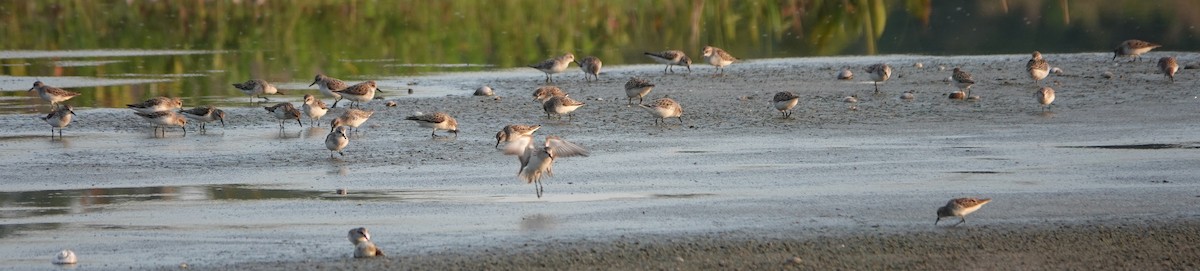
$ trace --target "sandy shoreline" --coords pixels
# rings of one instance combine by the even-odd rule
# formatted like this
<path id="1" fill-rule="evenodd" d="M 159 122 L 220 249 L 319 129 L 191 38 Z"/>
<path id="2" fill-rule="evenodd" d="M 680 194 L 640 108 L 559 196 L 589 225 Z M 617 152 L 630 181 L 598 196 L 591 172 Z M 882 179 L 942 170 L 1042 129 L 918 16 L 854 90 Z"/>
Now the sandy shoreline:
<path id="1" fill-rule="evenodd" d="M 154 138 L 145 122 L 123 109 L 82 109 L 63 140 L 49 140 L 48 126 L 29 115 L 0 115 L 0 124 L 13 128 L 0 133 L 4 186 L 6 220 L 0 242 L 0 265 L 26 269 L 42 269 L 56 250 L 73 247 L 81 256 L 80 269 L 175 268 L 182 262 L 199 269 L 232 267 L 357 269 L 389 264 L 393 268 L 536 269 L 581 269 L 649 265 L 646 269 L 726 269 L 715 262 L 750 269 L 774 269 L 789 257 L 802 257 L 806 269 L 1003 269 L 1014 260 L 1034 269 L 1125 268 L 1188 269 L 1197 262 L 1193 247 L 1167 241 L 1135 243 L 1148 228 L 1194 244 L 1200 192 L 1194 169 L 1200 162 L 1196 79 L 1193 70 L 1184 70 L 1172 85 L 1147 62 L 1113 64 L 1106 54 L 1045 55 L 1067 74 L 1046 79 L 1059 93 L 1052 112 L 1043 113 L 1031 95 L 1036 87 L 1024 73 L 1025 55 L 939 57 L 897 56 L 751 60 L 731 66 L 724 77 L 710 77 L 711 66 L 697 65 L 693 74 L 663 74 L 659 65 L 611 66 L 596 83 L 583 82 L 577 69 L 558 76 L 559 86 L 586 103 L 570 122 L 549 120 L 528 97 L 544 76 L 533 69 L 381 79 L 382 88 L 462 89 L 462 95 L 414 98 L 388 93 L 400 106 L 368 105 L 376 113 L 339 159 L 329 159 L 322 142 L 328 127 L 288 126 L 283 130 L 258 107 L 228 108 L 227 128 L 210 125 L 208 133 L 169 131 L 167 138 Z M 503 124 L 542 124 L 540 135 L 561 135 L 592 150 L 593 156 L 562 159 L 546 183 L 546 198 L 535 199 L 532 188 L 514 179 L 515 159 L 497 153 L 492 136 Z M 670 96 L 683 104 L 685 125 L 656 126 L 642 109 L 628 107 L 621 87 L 630 76 L 644 76 L 659 85 L 648 97 Z M 958 229 L 933 228 L 934 210 L 952 197 L 990 197 L 994 200 Z M 345 231 L 360 226 L 370 227 L 374 240 L 395 257 L 385 261 L 351 261 Z M 441 110 L 459 118 L 460 138 L 429 138 L 429 131 L 403 119 L 408 114 Z M 957 65 L 975 73 L 980 102 L 950 101 L 943 96 L 954 88 L 943 81 Z M 834 249 L 815 249 L 809 254 L 778 252 L 841 242 L 865 244 L 894 243 L 895 250 L 874 251 L 860 245 L 861 259 Z M 860 67 L 880 61 L 892 63 L 898 76 L 880 86 L 883 94 L 875 95 Z M 791 90 L 803 97 L 793 119 L 780 119 L 767 100 L 779 90 Z M 1120 254 L 1128 249 L 1173 255 L 1165 264 L 1150 258 L 1083 259 L 1083 253 Z M 974 251 L 1007 255 L 1001 260 L 943 252 L 981 243 L 998 243 Z M 500 99 L 466 96 L 482 83 L 495 87 Z M 834 81 L 834 73 L 848 65 L 859 75 L 852 81 Z M 1069 236 L 1043 246 L 1027 247 L 1020 240 Z M 579 258 L 592 248 L 606 251 L 604 260 Z M 904 102 L 898 95 L 915 89 L 918 99 Z M 857 94 L 856 111 L 840 99 Z M 510 255 L 540 249 L 542 257 Z M 693 248 L 676 240 L 706 240 Z M 722 246 L 746 257 L 722 256 Z M 1195 55 L 1180 54 L 1182 63 L 1196 62 Z M 663 257 L 644 257 L 639 245 Z M 653 240 L 629 247 L 630 238 Z M 336 188 L 348 188 L 350 195 L 334 195 Z M 1112 79 L 1100 78 L 1106 70 L 1118 75 Z M 758 241 L 775 243 L 757 251 Z"/>

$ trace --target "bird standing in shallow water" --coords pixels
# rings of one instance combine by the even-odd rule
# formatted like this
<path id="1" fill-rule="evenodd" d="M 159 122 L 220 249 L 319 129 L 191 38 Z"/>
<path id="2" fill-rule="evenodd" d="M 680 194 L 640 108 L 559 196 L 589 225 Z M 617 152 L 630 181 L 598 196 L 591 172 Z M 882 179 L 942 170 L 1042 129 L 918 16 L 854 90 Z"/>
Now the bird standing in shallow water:
<path id="1" fill-rule="evenodd" d="M 1027 62 L 1026 67 L 1027 71 L 1032 79 L 1037 83 L 1041 80 L 1047 77 L 1050 71 L 1050 68 L 1048 64 L 1043 58 L 1040 52 L 1034 51 L 1032 54 L 1032 58 Z"/>
<path id="2" fill-rule="evenodd" d="M 892 69 L 889 65 L 881 63 L 872 65 L 868 66 L 865 70 L 870 76 L 874 83 L 875 89 L 875 93 L 879 93 L 878 83 L 889 80 L 892 73 Z"/>
<path id="3" fill-rule="evenodd" d="M 552 114 L 557 115 L 560 120 L 563 114 L 567 115 L 569 120 L 573 120 L 573 112 L 586 104 L 575 100 L 567 96 L 555 96 L 550 98 L 543 103 L 543 108 L 547 115 L 547 118 L 550 118 Z"/>
<path id="4" fill-rule="evenodd" d="M 70 124 L 75 114 L 73 111 L 73 107 L 69 105 L 65 105 L 58 108 L 41 119 L 48 123 L 51 127 L 51 135 L 53 140 L 54 133 L 54 129 L 57 128 L 59 133 L 59 138 L 62 138 L 62 130 Z"/>
<path id="5" fill-rule="evenodd" d="M 453 117 L 446 113 L 442 112 L 436 112 L 432 114 L 424 114 L 418 113 L 415 115 L 406 117 L 405 119 L 415 121 L 421 126 L 419 127 L 432 128 L 431 137 L 437 137 L 436 132 L 438 130 L 445 130 L 455 134 L 455 138 L 458 135 L 457 122 Z"/>
<path id="6" fill-rule="evenodd" d="M 1161 45 L 1134 39 L 1124 41 L 1113 50 L 1114 54 L 1112 59 L 1114 62 L 1117 57 L 1131 57 L 1135 63 L 1141 55 L 1161 46 Z"/>
<path id="7" fill-rule="evenodd" d="M 561 56 L 545 60 L 536 64 L 528 66 L 537 69 L 545 73 L 546 77 L 545 82 L 549 83 L 553 83 L 552 74 L 560 73 L 566 70 L 569 66 L 569 64 L 575 61 L 575 55 L 568 53 Z"/>
<path id="8" fill-rule="evenodd" d="M 954 67 L 952 74 L 952 79 L 955 85 L 960 90 L 966 89 L 968 98 L 971 97 L 971 88 L 975 82 L 973 79 L 971 74 L 963 70 L 958 67 Z"/>
<path id="9" fill-rule="evenodd" d="M 1173 84 L 1174 80 L 1174 77 L 1179 69 L 1177 62 L 1175 57 L 1164 57 L 1160 58 L 1157 65 L 1160 71 L 1164 73 L 1164 75 L 1168 77 Z"/>
<path id="10" fill-rule="evenodd" d="M 195 121 L 199 121 L 200 125 L 200 129 L 202 133 L 206 131 L 206 123 L 219 120 L 223 128 L 225 127 L 224 120 L 226 116 L 224 111 L 211 106 L 200 106 L 202 107 L 197 107 L 187 110 L 180 110 L 179 112 L 188 119 Z"/>
<path id="11" fill-rule="evenodd" d="M 266 111 L 270 113 L 278 120 L 280 125 L 280 129 L 284 129 L 284 121 L 286 120 L 295 119 L 300 127 L 303 127 L 302 123 L 300 120 L 301 112 L 297 109 L 290 103 L 284 102 L 268 107 L 263 107 Z"/>
<path id="12" fill-rule="evenodd" d="M 310 94 L 306 94 L 304 97 L 304 104 L 302 105 L 303 113 L 310 118 L 310 126 L 319 126 L 319 119 L 325 115 L 328 112 L 329 108 L 324 102 L 316 98 Z"/>
<path id="13" fill-rule="evenodd" d="M 631 77 L 629 81 L 624 85 L 626 94 L 628 98 L 627 105 L 632 105 L 632 98 L 639 98 L 639 104 L 643 103 L 643 98 L 656 86 L 648 80 L 634 77 Z"/>
<path id="14" fill-rule="evenodd" d="M 556 136 L 547 136 L 542 146 L 536 146 L 533 136 L 522 136 L 505 147 L 502 151 L 508 155 L 516 155 L 521 163 L 518 178 L 529 184 L 535 184 L 535 189 L 538 199 L 543 195 L 542 178 L 553 175 L 552 169 L 554 161 L 561 157 L 582 156 L 588 156 L 589 152 L 582 147 Z"/>
<path id="15" fill-rule="evenodd" d="M 682 126 L 684 123 L 682 119 L 683 110 L 680 104 L 671 98 L 664 97 L 656 100 L 649 104 L 640 104 L 640 106 L 646 109 L 652 116 L 656 117 L 655 122 L 656 125 L 660 124 L 665 124 L 665 118 L 678 118 Z"/>
<path id="16" fill-rule="evenodd" d="M 348 145 L 349 141 L 347 134 L 348 127 L 336 127 L 332 132 L 328 134 L 325 140 L 325 145 L 330 152 L 330 158 L 334 158 L 333 153 L 336 152 L 340 155 L 344 157 L 343 149 Z"/>
<path id="17" fill-rule="evenodd" d="M 711 65 L 715 66 L 717 70 L 713 75 L 719 74 L 723 74 L 723 68 L 729 65 L 738 60 L 722 49 L 715 47 L 707 46 L 703 48 L 702 54 Z"/>
<path id="18" fill-rule="evenodd" d="M 953 225 L 956 226 L 966 222 L 965 216 L 981 208 L 985 204 L 989 203 L 992 199 L 984 198 L 986 199 L 970 198 L 956 198 L 947 202 L 945 206 L 939 208 L 937 211 L 938 218 L 935 222 L 935 226 L 944 217 L 960 217 L 961 221 Z"/>
<path id="19" fill-rule="evenodd" d="M 665 64 L 664 72 L 671 71 L 669 72 L 674 73 L 672 66 L 685 66 L 690 74 L 690 65 L 693 63 L 690 59 L 684 52 L 676 50 L 668 50 L 666 51 L 658 52 L 654 53 L 650 52 L 644 52 L 644 55 L 648 56 L 658 63 Z"/>
<path id="20" fill-rule="evenodd" d="M 1041 87 L 1035 94 L 1035 96 L 1043 108 L 1043 112 L 1044 111 L 1048 110 L 1052 103 L 1055 99 L 1055 92 L 1053 88 L 1047 87 Z"/>
<path id="21" fill-rule="evenodd" d="M 788 118 L 792 115 L 791 109 L 797 105 L 798 103 L 799 96 L 791 92 L 787 91 L 782 91 L 775 94 L 772 100 L 772 104 L 775 109 L 781 112 L 784 118 Z"/>
<path id="22" fill-rule="evenodd" d="M 365 111 L 357 109 L 349 109 L 343 113 L 343 114 L 331 121 L 331 133 L 334 128 L 342 126 L 348 126 L 355 130 L 373 115 L 374 111 Z"/>
<path id="23" fill-rule="evenodd" d="M 58 108 L 58 104 L 65 101 L 80 95 L 81 93 L 64 90 L 63 89 L 47 85 L 40 81 L 33 82 L 33 87 L 27 91 L 27 92 L 36 90 L 40 97 L 44 100 L 49 102 L 56 109 Z"/>
<path id="24" fill-rule="evenodd" d="M 347 84 L 341 80 L 321 74 L 317 74 L 315 77 L 314 82 L 309 86 L 318 85 L 320 92 L 326 96 L 335 98 L 335 103 L 330 107 L 336 108 L 337 103 L 344 98 L 339 94 L 335 92 L 335 91 L 347 88 Z"/>
<path id="25" fill-rule="evenodd" d="M 357 107 L 361 108 L 361 103 L 369 102 L 374 98 L 376 91 L 383 92 L 378 89 L 375 81 L 367 81 L 365 82 L 353 85 L 340 90 L 335 90 L 334 92 L 351 101 L 351 106 L 359 105 Z"/>
<path id="26" fill-rule="evenodd" d="M 183 133 L 186 137 L 186 127 L 187 119 L 174 111 L 156 111 L 158 112 L 145 113 L 135 112 L 136 115 L 142 117 L 155 126 L 155 136 L 159 135 L 157 130 L 162 129 L 162 133 L 165 138 L 165 130 L 167 126 L 179 126 L 183 131 Z"/>
<path id="27" fill-rule="evenodd" d="M 599 80 L 598 76 L 600 72 L 602 65 L 602 61 L 596 57 L 592 56 L 588 56 L 583 58 L 577 62 L 579 66 L 584 73 L 585 77 L 585 81 L 589 81 L 594 77 L 597 81 Z"/>
<path id="28" fill-rule="evenodd" d="M 262 98 L 265 102 L 270 100 L 266 97 L 262 97 L 263 94 L 272 95 L 284 95 L 284 93 L 280 91 L 273 85 L 266 81 L 261 79 L 252 79 L 242 83 L 234 83 L 233 86 L 245 94 L 251 96 L 251 103 L 254 103 L 254 97 Z"/>

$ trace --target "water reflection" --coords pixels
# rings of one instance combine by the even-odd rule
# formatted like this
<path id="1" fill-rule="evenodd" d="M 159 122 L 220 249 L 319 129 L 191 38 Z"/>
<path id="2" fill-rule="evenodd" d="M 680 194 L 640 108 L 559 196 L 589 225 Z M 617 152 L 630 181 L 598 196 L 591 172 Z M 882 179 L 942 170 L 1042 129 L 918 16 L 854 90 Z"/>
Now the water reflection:
<path id="1" fill-rule="evenodd" d="M 909 53 L 941 55 L 962 54 L 1106 51 L 1123 39 L 1140 38 L 1166 45 L 1164 50 L 1188 51 L 1200 49 L 1199 2 L 1190 0 L 1079 0 L 1075 1 L 1011 0 L 994 1 L 868 0 L 822 1 L 795 0 L 693 1 L 689 0 L 537 1 L 409 1 L 83 1 L 0 1 L 0 27 L 10 39 L 0 40 L 3 47 L 24 50 L 0 52 L 0 74 L 23 77 L 25 89 L 36 79 L 75 76 L 89 80 L 141 80 L 116 84 L 74 84 L 76 80 L 51 84 L 84 93 L 70 103 L 93 107 L 115 107 L 156 96 L 183 97 L 187 104 L 224 104 L 224 97 L 242 96 L 228 84 L 255 77 L 310 90 L 303 84 L 319 71 L 351 82 L 405 74 L 521 67 L 564 52 L 596 56 L 609 65 L 650 63 L 641 52 L 679 48 L 697 59 L 703 45 L 717 45 L 744 59 L 808 56 Z M 28 98 L 0 103 L 0 113 L 29 112 L 15 105 L 42 102 L 17 88 L 5 86 L 0 95 Z"/>
<path id="2" fill-rule="evenodd" d="M 212 200 L 260 200 L 283 199 L 366 199 L 392 197 L 388 194 L 396 191 L 368 192 L 357 192 L 354 197 L 339 197 L 330 191 L 318 191 L 257 188 L 243 185 L 214 185 L 212 186 L 172 186 L 117 188 L 101 188 L 70 190 L 55 190 L 8 192 L 0 192 L 0 218 L 8 219 L 52 215 L 75 214 L 86 213 L 100 210 L 110 205 L 130 202 L 151 201 L 189 201 Z"/>
<path id="3" fill-rule="evenodd" d="M 521 231 L 539 231 L 552 230 L 557 226 L 558 222 L 554 216 L 546 214 L 530 214 L 522 217 L 519 226 Z"/>
<path id="4" fill-rule="evenodd" d="M 350 169 L 348 167 L 350 163 L 342 159 L 343 157 L 339 155 L 335 155 L 334 158 L 330 159 L 332 167 L 327 171 L 327 175 L 344 176 L 348 175 Z"/>

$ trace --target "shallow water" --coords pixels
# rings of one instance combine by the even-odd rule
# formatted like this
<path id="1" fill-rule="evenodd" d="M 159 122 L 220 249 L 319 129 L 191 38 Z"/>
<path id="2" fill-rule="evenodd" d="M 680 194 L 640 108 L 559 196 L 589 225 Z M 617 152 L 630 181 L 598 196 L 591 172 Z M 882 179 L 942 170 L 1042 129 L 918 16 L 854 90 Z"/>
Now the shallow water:
<path id="1" fill-rule="evenodd" d="M 378 2 L 192 2 L 170 5 L 152 1 L 0 2 L 0 17 L 10 18 L 7 35 L 19 38 L 1 40 L 9 50 L 0 55 L 0 114 L 45 112 L 44 102 L 26 91 L 37 80 L 84 94 L 68 102 L 76 107 L 115 108 L 157 96 L 182 97 L 187 105 L 243 106 L 251 100 L 229 85 L 258 77 L 273 82 L 290 95 L 270 97 L 277 101 L 297 102 L 304 93 L 317 93 L 309 84 L 318 71 L 352 83 L 377 79 L 389 93 L 380 94 L 385 99 L 405 96 L 410 87 L 420 97 L 468 94 L 480 84 L 424 84 L 407 79 L 415 75 L 450 72 L 490 71 L 515 68 L 535 76 L 539 72 L 523 67 L 565 52 L 600 57 L 607 66 L 652 63 L 642 52 L 672 49 L 684 50 L 699 68 L 704 62 L 699 52 L 704 45 L 715 45 L 744 60 L 841 55 L 902 54 L 938 55 L 1027 53 L 1036 49 L 1047 53 L 1108 52 L 1123 39 L 1138 38 L 1165 45 L 1161 50 L 1189 51 L 1200 50 L 1200 17 L 1184 11 L 1196 10 L 1194 1 L 928 1 L 658 1 L 597 1 L 545 3 L 534 1 L 428 3 L 424 1 Z M 577 77 L 574 66 L 562 77 Z"/>

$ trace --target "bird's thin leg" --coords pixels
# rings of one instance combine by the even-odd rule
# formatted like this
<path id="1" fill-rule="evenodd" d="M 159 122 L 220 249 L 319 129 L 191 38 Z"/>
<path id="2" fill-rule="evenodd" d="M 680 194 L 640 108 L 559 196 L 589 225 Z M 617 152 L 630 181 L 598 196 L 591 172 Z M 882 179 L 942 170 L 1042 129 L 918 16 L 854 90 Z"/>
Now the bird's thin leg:
<path id="1" fill-rule="evenodd" d="M 964 215 L 963 217 L 959 217 L 961 218 L 960 222 L 957 223 L 952 226 L 958 226 L 958 225 L 966 222 L 965 217 Z"/>
<path id="2" fill-rule="evenodd" d="M 680 122 L 681 126 L 684 125 L 684 121 L 683 121 L 681 116 L 679 117 L 678 118 Z"/>

